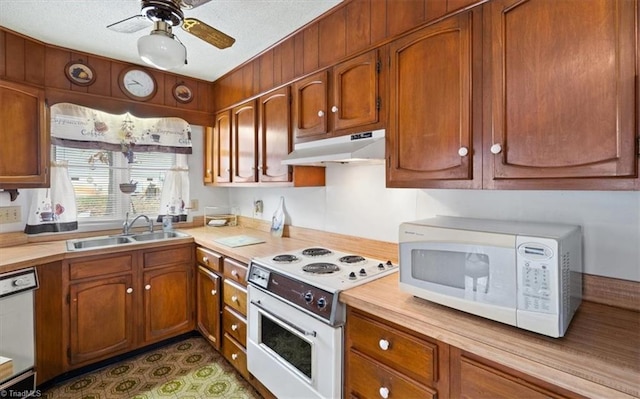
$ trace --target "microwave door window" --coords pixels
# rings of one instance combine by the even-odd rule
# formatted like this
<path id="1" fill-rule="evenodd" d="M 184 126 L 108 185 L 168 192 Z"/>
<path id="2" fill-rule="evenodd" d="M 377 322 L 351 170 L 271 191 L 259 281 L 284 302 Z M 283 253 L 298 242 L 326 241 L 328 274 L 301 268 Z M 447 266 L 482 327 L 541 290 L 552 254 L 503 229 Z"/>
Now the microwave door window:
<path id="1" fill-rule="evenodd" d="M 465 253 L 448 251 L 434 250 L 414 250 L 412 253 L 412 275 L 414 279 L 428 282 L 442 286 L 461 289 L 465 289 Z"/>

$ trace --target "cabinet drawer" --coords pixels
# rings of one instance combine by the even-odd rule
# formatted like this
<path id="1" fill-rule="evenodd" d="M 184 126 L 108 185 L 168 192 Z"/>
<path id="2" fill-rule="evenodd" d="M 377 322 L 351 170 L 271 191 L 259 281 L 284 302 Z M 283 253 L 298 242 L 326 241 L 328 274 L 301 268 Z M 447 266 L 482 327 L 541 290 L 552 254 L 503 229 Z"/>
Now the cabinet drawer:
<path id="1" fill-rule="evenodd" d="M 144 254 L 144 267 L 152 267 L 178 263 L 183 264 L 192 262 L 193 258 L 193 247 L 189 245 L 187 246 L 183 246 L 158 249 L 156 250 L 147 250 Z"/>
<path id="2" fill-rule="evenodd" d="M 238 371 L 245 379 L 249 379 L 249 373 L 247 367 L 246 353 L 246 349 L 242 346 L 236 341 L 227 334 L 225 333 L 223 337 L 223 348 L 222 352 L 224 356 Z"/>
<path id="3" fill-rule="evenodd" d="M 131 272 L 133 267 L 133 258 L 135 253 L 131 252 L 119 256 L 115 256 L 100 258 L 93 258 L 85 260 L 74 260 L 69 263 L 69 277 L 73 280 L 115 273 Z"/>
<path id="4" fill-rule="evenodd" d="M 222 268 L 222 262 L 223 256 L 210 250 L 200 247 L 196 248 L 196 259 L 198 263 L 207 268 L 214 271 L 221 272 Z"/>
<path id="5" fill-rule="evenodd" d="M 361 316 L 352 312 L 347 323 L 347 335 L 350 347 L 370 356 L 379 361 L 425 385 L 432 385 L 437 379 L 437 345 L 410 335 L 390 326 Z"/>
<path id="6" fill-rule="evenodd" d="M 247 330 L 246 319 L 228 307 L 225 307 L 223 314 L 223 328 L 226 334 L 228 334 L 237 340 L 242 346 L 246 347 L 246 338 Z"/>
<path id="7" fill-rule="evenodd" d="M 412 381 L 405 376 L 379 363 L 364 357 L 357 352 L 351 351 L 348 355 L 349 385 L 347 394 L 360 398 L 378 398 L 382 397 L 395 398 L 436 398 L 436 392 L 426 387 Z"/>
<path id="8" fill-rule="evenodd" d="M 247 311 L 247 293 L 246 289 L 229 280 L 225 279 L 224 284 L 223 292 L 225 305 L 232 308 L 242 315 L 246 317 Z"/>
<path id="9" fill-rule="evenodd" d="M 246 282 L 247 266 L 244 264 L 234 260 L 225 257 L 224 262 L 224 269 L 223 273 L 225 277 L 238 283 L 246 287 Z"/>

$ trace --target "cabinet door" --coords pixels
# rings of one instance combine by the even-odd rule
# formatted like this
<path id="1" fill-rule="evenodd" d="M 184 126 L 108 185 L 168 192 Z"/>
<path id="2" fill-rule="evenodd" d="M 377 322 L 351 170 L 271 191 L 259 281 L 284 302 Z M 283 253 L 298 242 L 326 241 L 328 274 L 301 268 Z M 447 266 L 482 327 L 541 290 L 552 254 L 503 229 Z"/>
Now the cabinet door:
<path id="1" fill-rule="evenodd" d="M 232 156 L 233 182 L 257 182 L 257 176 L 256 170 L 257 164 L 257 116 L 256 101 L 250 101 L 233 109 L 233 122 L 232 129 L 233 145 Z"/>
<path id="2" fill-rule="evenodd" d="M 69 364 L 76 365 L 106 358 L 133 348 L 134 342 L 134 290 L 132 273 L 119 276 L 73 284 L 69 285 L 70 303 L 69 340 Z"/>
<path id="3" fill-rule="evenodd" d="M 192 265 L 177 265 L 143 272 L 144 301 L 144 338 L 146 343 L 154 342 L 192 330 L 194 326 L 191 297 L 192 293 L 191 284 L 192 284 L 191 275 Z"/>
<path id="4" fill-rule="evenodd" d="M 378 81 L 379 62 L 376 50 L 370 52 L 338 65 L 333 70 L 332 80 L 333 100 L 330 109 L 333 119 L 333 130 L 345 129 L 374 123 L 378 121 L 378 102 L 379 98 Z"/>
<path id="5" fill-rule="evenodd" d="M 204 133 L 204 146 L 203 153 L 204 157 L 203 168 L 204 168 L 203 181 L 204 184 L 213 183 L 214 179 L 213 169 L 214 155 L 213 150 L 214 146 L 213 142 L 214 138 L 213 129 L 209 127 L 206 127 Z"/>
<path id="6" fill-rule="evenodd" d="M 485 186 L 492 188 L 622 188 L 634 180 L 605 179 L 615 177 L 634 177 L 637 173 L 636 138 L 638 134 L 636 88 L 637 39 L 636 32 L 637 17 L 636 2 L 623 0 L 590 0 L 549 2 L 544 0 L 500 0 L 489 3 L 485 13 L 485 53 L 487 77 L 492 99 L 486 110 L 485 142 L 484 149 L 486 156 Z"/>
<path id="7" fill-rule="evenodd" d="M 324 71 L 293 83 L 293 112 L 294 132 L 295 142 L 300 142 L 325 138 L 328 132 L 327 114 L 327 72 Z"/>
<path id="8" fill-rule="evenodd" d="M 220 350 L 221 316 L 221 277 L 199 265 L 196 279 L 197 281 L 197 325 L 198 329 L 202 334 L 216 349 Z"/>
<path id="9" fill-rule="evenodd" d="M 271 182 L 287 182 L 291 181 L 291 175 L 289 171 L 289 167 L 280 163 L 284 159 L 292 149 L 291 119 L 290 110 L 290 90 L 289 85 L 260 97 L 260 163 L 259 165 L 260 181 Z"/>
<path id="10" fill-rule="evenodd" d="M 216 115 L 214 130 L 214 183 L 226 183 L 231 182 L 231 111 L 229 110 L 220 113 Z"/>
<path id="11" fill-rule="evenodd" d="M 33 188 L 49 186 L 49 175 L 48 171 L 50 156 L 50 145 L 48 108 L 46 107 L 44 90 L 11 82 L 0 80 L 0 188 Z"/>
<path id="12" fill-rule="evenodd" d="M 386 184 L 391 187 L 472 187 L 481 185 L 481 160 L 479 154 L 474 154 L 474 140 L 480 145 L 480 134 L 474 135 L 481 127 L 479 118 L 474 118 L 474 112 L 479 103 L 474 96 L 479 96 L 480 79 L 474 80 L 474 72 L 480 71 L 480 55 L 475 47 L 478 41 L 473 27 L 479 28 L 478 17 L 474 12 L 467 12 L 450 18 L 391 43 L 391 75 L 390 118 L 388 126 L 389 161 Z"/>

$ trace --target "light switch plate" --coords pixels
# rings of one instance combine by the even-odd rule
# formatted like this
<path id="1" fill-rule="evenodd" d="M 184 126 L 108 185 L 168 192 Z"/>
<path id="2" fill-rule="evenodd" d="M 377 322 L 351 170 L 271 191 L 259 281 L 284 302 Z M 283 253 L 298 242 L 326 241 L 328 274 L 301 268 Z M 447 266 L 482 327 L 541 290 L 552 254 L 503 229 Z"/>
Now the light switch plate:
<path id="1" fill-rule="evenodd" d="M 0 224 L 16 223 L 21 221 L 21 206 L 10 206 L 6 207 L 0 207 Z"/>

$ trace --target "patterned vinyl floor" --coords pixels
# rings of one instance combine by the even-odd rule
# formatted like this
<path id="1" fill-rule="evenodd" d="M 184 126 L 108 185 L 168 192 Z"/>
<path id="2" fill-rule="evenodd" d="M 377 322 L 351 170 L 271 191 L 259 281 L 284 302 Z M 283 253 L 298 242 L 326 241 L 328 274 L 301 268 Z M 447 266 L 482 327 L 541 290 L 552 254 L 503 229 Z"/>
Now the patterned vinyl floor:
<path id="1" fill-rule="evenodd" d="M 229 363 L 202 338 L 196 337 L 165 346 L 81 376 L 55 386 L 42 393 L 42 397 L 49 399 L 109 399 L 114 398 L 139 399 L 174 398 L 183 399 L 215 398 L 234 399 L 260 399 L 261 397 L 235 370 Z"/>

